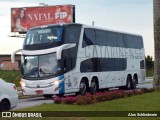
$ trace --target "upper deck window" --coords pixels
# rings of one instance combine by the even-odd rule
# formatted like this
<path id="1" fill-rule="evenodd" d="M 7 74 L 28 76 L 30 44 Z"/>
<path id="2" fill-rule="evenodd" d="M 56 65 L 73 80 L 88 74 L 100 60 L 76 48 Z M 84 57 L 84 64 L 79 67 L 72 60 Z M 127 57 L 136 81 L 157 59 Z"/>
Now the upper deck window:
<path id="1" fill-rule="evenodd" d="M 30 30 L 27 34 L 26 38 L 25 39 L 24 45 L 31 45 L 45 43 L 51 43 L 60 42 L 62 37 L 61 38 L 62 34 L 62 29 L 61 27 L 57 27 L 55 28 L 48 28 L 38 29 Z"/>
<path id="2" fill-rule="evenodd" d="M 62 42 L 60 41 L 64 41 L 62 39 L 63 27 L 57 26 L 56 27 L 52 27 L 40 28 L 32 29 L 29 31 L 27 33 L 24 43 L 23 49 L 28 50 L 35 50 L 46 49 L 59 46 Z"/>

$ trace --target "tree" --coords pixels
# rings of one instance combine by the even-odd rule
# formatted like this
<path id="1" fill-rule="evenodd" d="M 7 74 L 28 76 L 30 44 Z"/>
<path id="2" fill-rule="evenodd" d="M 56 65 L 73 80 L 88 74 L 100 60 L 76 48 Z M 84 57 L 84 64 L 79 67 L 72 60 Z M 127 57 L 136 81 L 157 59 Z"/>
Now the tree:
<path id="1" fill-rule="evenodd" d="M 154 66 L 154 62 L 152 57 L 148 55 L 149 56 L 145 57 L 146 67 L 147 70 L 153 70 Z"/>
<path id="2" fill-rule="evenodd" d="M 155 89 L 160 89 L 160 0 L 153 0 L 154 16 L 154 39 L 155 51 L 155 55 L 154 70 L 154 81 L 153 85 Z"/>

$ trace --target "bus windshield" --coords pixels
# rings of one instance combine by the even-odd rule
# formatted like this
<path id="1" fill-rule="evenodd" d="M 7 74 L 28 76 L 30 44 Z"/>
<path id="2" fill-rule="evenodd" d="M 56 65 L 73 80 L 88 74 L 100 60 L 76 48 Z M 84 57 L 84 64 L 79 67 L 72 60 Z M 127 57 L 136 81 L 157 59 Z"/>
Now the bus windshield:
<path id="1" fill-rule="evenodd" d="M 44 77 L 55 76 L 55 78 L 60 70 L 60 66 L 59 68 L 58 62 L 56 58 L 56 53 L 52 53 L 52 54 L 43 55 L 35 56 L 25 56 L 27 55 L 22 56 L 21 61 L 21 65 L 22 63 L 21 68 L 22 76 L 26 78 L 42 78 Z"/>
<path id="2" fill-rule="evenodd" d="M 29 45 L 42 44 L 47 43 L 51 44 L 53 43 L 60 42 L 62 39 L 62 27 L 53 27 L 49 28 L 45 28 L 35 29 L 28 31 L 24 42 L 24 45 Z"/>

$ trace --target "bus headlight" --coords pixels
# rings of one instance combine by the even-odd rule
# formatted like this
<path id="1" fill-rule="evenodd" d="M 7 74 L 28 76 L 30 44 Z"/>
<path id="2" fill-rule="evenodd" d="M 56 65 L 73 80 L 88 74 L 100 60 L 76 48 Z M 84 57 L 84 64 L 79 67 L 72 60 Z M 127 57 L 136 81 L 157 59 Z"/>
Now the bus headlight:
<path id="1" fill-rule="evenodd" d="M 21 87 L 25 87 L 26 85 L 24 82 L 20 81 L 20 83 Z"/>
<path id="2" fill-rule="evenodd" d="M 59 81 L 58 80 L 54 82 L 54 85 L 58 85 L 59 83 Z"/>
<path id="3" fill-rule="evenodd" d="M 59 83 L 59 81 L 57 80 L 51 83 L 50 84 L 54 86 L 54 85 L 58 85 Z"/>

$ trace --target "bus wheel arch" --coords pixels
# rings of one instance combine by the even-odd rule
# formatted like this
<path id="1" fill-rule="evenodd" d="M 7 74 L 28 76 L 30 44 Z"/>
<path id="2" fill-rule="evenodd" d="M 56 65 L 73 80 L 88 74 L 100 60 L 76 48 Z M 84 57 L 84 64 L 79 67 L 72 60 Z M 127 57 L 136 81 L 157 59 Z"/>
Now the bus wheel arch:
<path id="1" fill-rule="evenodd" d="M 93 77 L 92 77 L 90 86 L 90 90 L 91 94 L 95 94 L 99 88 L 99 82 L 97 77 L 95 76 Z"/>
<path id="2" fill-rule="evenodd" d="M 83 95 L 87 94 L 86 93 L 89 89 L 89 85 L 88 78 L 87 77 L 83 77 L 80 82 L 79 87 L 79 93 L 78 94 Z"/>
<path id="3" fill-rule="evenodd" d="M 126 85 L 126 89 L 129 90 L 131 89 L 132 83 L 132 75 L 130 74 L 127 75 Z"/>
<path id="4" fill-rule="evenodd" d="M 136 73 L 133 75 L 132 84 L 131 88 L 134 89 L 135 89 L 138 82 L 138 75 Z"/>
<path id="5" fill-rule="evenodd" d="M 133 77 L 133 80 L 134 78 L 137 85 L 138 83 L 138 76 L 136 72 Z"/>

